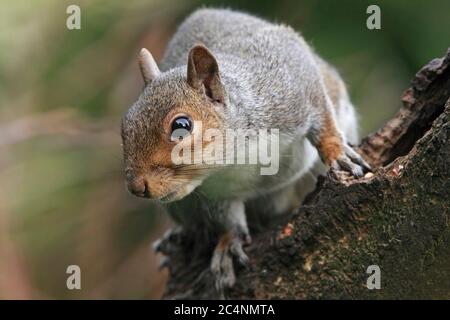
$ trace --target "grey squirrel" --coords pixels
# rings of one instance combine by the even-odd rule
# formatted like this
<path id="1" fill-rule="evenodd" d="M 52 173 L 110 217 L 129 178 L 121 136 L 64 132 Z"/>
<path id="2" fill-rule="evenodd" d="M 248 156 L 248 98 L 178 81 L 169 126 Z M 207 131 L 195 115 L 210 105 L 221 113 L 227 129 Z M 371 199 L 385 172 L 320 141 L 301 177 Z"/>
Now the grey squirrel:
<path id="1" fill-rule="evenodd" d="M 217 241 L 212 255 L 210 267 L 219 293 L 235 284 L 233 257 L 243 264 L 249 259 L 242 248 L 251 241 L 249 229 L 258 220 L 271 220 L 299 205 L 306 194 L 314 188 L 316 175 L 329 167 L 346 170 L 358 178 L 370 167 L 347 143 L 357 143 L 357 123 L 355 113 L 344 84 L 337 72 L 317 55 L 297 32 L 285 25 L 277 25 L 247 14 L 223 9 L 200 9 L 191 14 L 181 25 L 169 43 L 159 68 L 152 56 L 145 48 L 141 50 L 139 62 L 145 86 L 139 98 L 130 108 L 122 119 L 122 134 L 127 186 L 133 194 L 166 203 L 170 214 L 179 226 L 177 230 L 193 235 L 204 234 Z M 196 130 L 194 121 L 202 121 L 203 128 L 242 129 L 278 128 L 280 132 L 280 167 L 277 175 L 263 176 L 251 167 L 192 165 L 174 165 L 170 152 L 178 142 L 171 139 L 174 129 L 183 127 L 190 135 Z"/>

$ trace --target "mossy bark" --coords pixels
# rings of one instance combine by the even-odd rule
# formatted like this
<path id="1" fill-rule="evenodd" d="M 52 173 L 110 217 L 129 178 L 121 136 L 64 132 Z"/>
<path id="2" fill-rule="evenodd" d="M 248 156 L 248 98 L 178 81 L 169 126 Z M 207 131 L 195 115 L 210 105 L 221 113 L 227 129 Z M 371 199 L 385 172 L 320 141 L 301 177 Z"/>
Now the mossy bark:
<path id="1" fill-rule="evenodd" d="M 230 298 L 274 298 L 315 299 L 319 298 L 382 299 L 432 298 L 450 299 L 450 83 L 450 48 L 445 57 L 433 60 L 418 72 L 412 82 L 412 87 L 403 94 L 403 106 L 395 117 L 377 132 L 365 138 L 358 148 L 363 157 L 373 166 L 375 172 L 357 180 L 342 172 L 329 171 L 326 177 L 320 178 L 316 189 L 285 225 L 255 236 L 247 252 L 251 260 L 250 268 L 238 270 L 237 284 L 226 296 Z M 212 298 L 216 296 L 211 276 L 203 271 L 207 266 L 208 257 L 196 259 L 189 258 L 189 247 L 179 241 L 177 253 L 170 256 L 171 277 L 168 283 L 165 297 Z M 381 272 L 381 289 L 369 290 L 365 284 L 369 275 L 366 271 L 369 265 L 379 265 Z"/>

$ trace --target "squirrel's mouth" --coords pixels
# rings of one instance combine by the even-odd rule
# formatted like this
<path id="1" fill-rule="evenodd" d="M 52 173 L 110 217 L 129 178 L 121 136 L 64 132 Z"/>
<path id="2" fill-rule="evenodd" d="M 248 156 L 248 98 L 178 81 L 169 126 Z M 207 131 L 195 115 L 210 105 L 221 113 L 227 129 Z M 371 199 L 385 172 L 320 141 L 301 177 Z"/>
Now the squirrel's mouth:
<path id="1" fill-rule="evenodd" d="M 171 202 L 180 200 L 190 194 L 195 188 L 201 184 L 202 180 L 198 180 L 193 180 L 187 183 L 183 184 L 167 194 L 157 200 L 163 203 L 169 203 Z"/>
<path id="2" fill-rule="evenodd" d="M 178 188 L 177 190 L 171 192 L 164 196 L 159 199 L 158 200 L 164 203 L 167 203 L 181 199 L 177 197 L 178 192 Z"/>
<path id="3" fill-rule="evenodd" d="M 178 187 L 174 190 L 159 198 L 158 201 L 162 202 L 163 203 L 168 203 L 179 200 L 183 198 L 189 194 L 193 189 L 189 188 L 189 182 Z"/>

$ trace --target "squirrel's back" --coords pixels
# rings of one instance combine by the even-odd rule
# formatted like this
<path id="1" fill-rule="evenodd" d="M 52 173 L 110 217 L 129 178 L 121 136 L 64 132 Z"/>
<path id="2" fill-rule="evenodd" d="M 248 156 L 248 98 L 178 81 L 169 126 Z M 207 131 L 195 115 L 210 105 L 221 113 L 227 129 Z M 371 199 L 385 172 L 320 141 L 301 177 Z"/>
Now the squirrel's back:
<path id="1" fill-rule="evenodd" d="M 215 54 L 229 55 L 245 59 L 247 63 L 253 63 L 261 65 L 260 59 L 264 59 L 274 64 L 289 63 L 290 58 L 297 60 L 307 46 L 297 32 L 288 26 L 274 24 L 254 16 L 248 14 L 227 9 L 199 9 L 186 18 L 180 26 L 170 42 L 162 62 L 163 69 L 172 68 L 186 63 L 187 55 L 189 51 L 195 44 L 202 43 Z M 274 69 L 272 65 L 262 64 Z"/>
<path id="2" fill-rule="evenodd" d="M 249 51 L 249 45 L 253 44 L 253 50 L 261 50 L 254 39 L 263 29 L 274 28 L 272 24 L 256 17 L 247 14 L 226 9 L 199 9 L 190 15 L 179 27 L 169 44 L 162 62 L 163 69 L 171 68 L 185 63 L 189 49 L 194 45 L 198 43 L 202 43 L 215 53 L 219 53 L 237 55 L 255 55 Z"/>

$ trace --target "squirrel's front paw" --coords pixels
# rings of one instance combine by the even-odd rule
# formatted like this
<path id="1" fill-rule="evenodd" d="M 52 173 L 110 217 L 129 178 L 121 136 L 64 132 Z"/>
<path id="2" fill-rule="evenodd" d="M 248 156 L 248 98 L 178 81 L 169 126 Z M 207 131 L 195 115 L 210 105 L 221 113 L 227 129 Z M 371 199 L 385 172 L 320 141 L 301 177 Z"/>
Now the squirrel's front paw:
<path id="1" fill-rule="evenodd" d="M 232 232 L 229 232 L 221 237 L 214 251 L 211 262 L 211 270 L 215 279 L 215 285 L 217 290 L 222 297 L 224 296 L 224 290 L 234 286 L 236 280 L 233 263 L 233 257 L 235 257 L 240 264 L 247 265 L 249 260 L 243 249 L 243 246 L 249 244 L 251 240 L 249 235 L 238 235 Z"/>
<path id="2" fill-rule="evenodd" d="M 364 175 L 364 171 L 365 172 L 372 170 L 365 160 L 355 151 L 348 144 L 344 144 L 344 153 L 337 159 L 331 162 L 331 168 L 338 170 L 344 170 L 349 172 L 356 177 L 360 177 Z"/>

